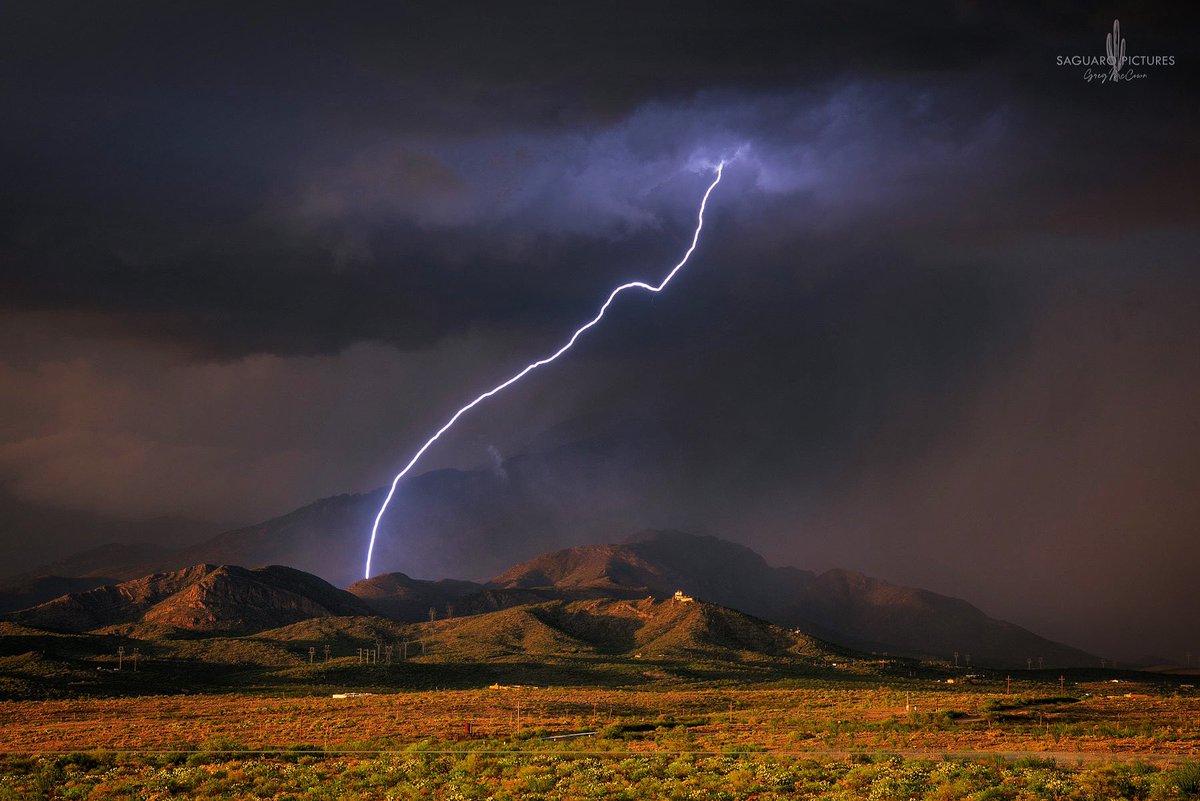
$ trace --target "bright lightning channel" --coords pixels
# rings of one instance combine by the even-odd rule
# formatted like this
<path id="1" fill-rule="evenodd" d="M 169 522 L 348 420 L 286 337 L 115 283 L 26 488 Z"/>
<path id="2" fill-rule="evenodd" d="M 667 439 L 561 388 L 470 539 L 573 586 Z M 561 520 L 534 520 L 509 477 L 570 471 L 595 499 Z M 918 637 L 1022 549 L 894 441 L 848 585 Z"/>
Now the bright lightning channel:
<path id="1" fill-rule="evenodd" d="M 417 450 L 405 467 L 395 476 L 385 499 L 374 520 L 366 558 L 365 578 L 370 578 L 372 557 L 379 526 L 400 482 L 410 471 L 428 449 L 465 413 L 483 401 L 517 382 L 531 372 L 554 361 L 572 348 L 580 336 L 599 322 L 618 295 L 627 290 L 638 289 L 654 293 L 660 293 L 688 261 L 697 246 L 704 221 L 704 214 L 709 197 L 721 180 L 725 161 L 721 161 L 716 168 L 716 176 L 703 195 L 697 217 L 697 224 L 690 244 L 682 258 L 668 273 L 657 286 L 640 281 L 625 283 L 613 289 L 595 316 L 574 332 L 564 345 L 552 354 L 530 364 L 508 379 L 480 395 L 460 409 Z"/>

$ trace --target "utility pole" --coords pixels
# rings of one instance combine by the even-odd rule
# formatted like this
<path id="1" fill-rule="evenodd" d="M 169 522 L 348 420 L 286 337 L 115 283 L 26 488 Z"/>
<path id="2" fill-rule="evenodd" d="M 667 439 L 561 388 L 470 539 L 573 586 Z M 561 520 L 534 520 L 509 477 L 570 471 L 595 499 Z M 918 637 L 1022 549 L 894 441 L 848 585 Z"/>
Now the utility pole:
<path id="1" fill-rule="evenodd" d="M 402 657 L 401 657 L 403 661 L 407 661 L 407 649 L 409 642 L 407 639 L 402 642 Z"/>
<path id="2" fill-rule="evenodd" d="M 123 670 L 123 659 L 125 652 L 125 646 L 118 646 L 118 671 Z"/>
<path id="3" fill-rule="evenodd" d="M 1011 694 L 1011 675 L 1006 676 L 1006 694 Z"/>

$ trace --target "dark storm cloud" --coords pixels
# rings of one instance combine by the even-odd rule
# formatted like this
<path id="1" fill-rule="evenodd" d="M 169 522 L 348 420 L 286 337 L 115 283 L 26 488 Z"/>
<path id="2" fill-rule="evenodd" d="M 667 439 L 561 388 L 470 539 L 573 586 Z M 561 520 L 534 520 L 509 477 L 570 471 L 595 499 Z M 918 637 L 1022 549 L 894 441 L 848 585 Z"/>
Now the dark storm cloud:
<path id="1" fill-rule="evenodd" d="M 1005 87 L 1033 73 L 1044 76 L 1056 47 L 1072 48 L 1089 26 L 1073 15 L 981 10 L 971 5 L 788 7 L 782 11 L 707 4 L 672 9 L 607 4 L 530 9 L 383 4 L 344 14 L 319 5 L 291 5 L 287 14 L 250 7 L 129 4 L 101 8 L 86 4 L 10 8 L 3 30 L 5 126 L 0 226 L 5 304 L 10 308 L 85 312 L 115 331 L 172 343 L 194 356 L 328 352 L 365 339 L 419 348 L 470 325 L 562 322 L 612 278 L 612 264 L 661 262 L 661 232 L 685 221 L 698 183 L 680 172 L 746 145 L 757 191 L 818 202 L 798 209 L 823 224 L 938 214 L 970 197 L 991 225 L 1029 210 L 1012 202 L 1013 186 L 1038 187 L 1039 202 L 1086 187 L 1103 197 L 1153 151 L 1164 161 L 1188 144 L 1162 140 L 1159 114 L 1132 119 L 1107 107 L 1094 125 L 1134 137 L 1127 155 L 1098 176 L 1092 124 L 1093 102 L 1071 82 L 1067 111 L 1039 118 L 1061 93 L 1034 94 L 1015 105 Z M 991 207 L 988 190 L 1008 190 L 1003 206 Z M 797 207 L 785 202 L 774 213 L 793 219 Z M 548 272 L 565 283 L 543 288 Z"/>
<path id="2" fill-rule="evenodd" d="M 615 277 L 643 276 L 670 262 L 685 234 L 707 171 L 716 159 L 739 153 L 721 197 L 737 196 L 728 213 L 744 224 L 750 249 L 796 246 L 807 232 L 869 225 L 892 231 L 985 212 L 1002 220 L 1019 212 L 986 204 L 1045 162 L 1034 158 L 1026 169 L 1000 171 L 1029 147 L 1013 130 L 1022 122 L 1020 111 L 975 103 L 962 82 L 918 92 L 906 82 L 840 84 L 815 92 L 750 96 L 711 92 L 677 104 L 652 103 L 603 130 L 482 135 L 465 139 L 398 137 L 292 166 L 292 172 L 262 205 L 240 221 L 160 220 L 154 208 L 144 218 L 102 210 L 79 226 L 55 215 L 14 219 L 6 249 L 7 303 L 30 309 L 98 314 L 110 329 L 181 345 L 198 356 L 254 352 L 303 353 L 334 351 L 362 339 L 418 348 L 477 325 L 556 324 L 578 317 Z"/>

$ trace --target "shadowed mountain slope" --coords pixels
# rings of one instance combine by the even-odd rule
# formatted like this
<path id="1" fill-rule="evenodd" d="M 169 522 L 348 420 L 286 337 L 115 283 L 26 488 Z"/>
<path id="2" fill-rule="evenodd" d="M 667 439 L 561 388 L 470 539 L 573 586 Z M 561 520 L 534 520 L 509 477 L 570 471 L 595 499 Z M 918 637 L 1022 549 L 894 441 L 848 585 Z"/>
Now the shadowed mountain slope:
<path id="1" fill-rule="evenodd" d="M 1043 658 L 1048 667 L 1090 666 L 1095 660 L 1084 652 L 1041 637 L 1013 624 L 991 618 L 968 602 L 919 589 L 900 586 L 851 571 L 836 569 L 819 574 L 787 567 L 771 567 L 754 551 L 731 542 L 672 531 L 647 531 L 618 544 L 577 547 L 543 555 L 504 572 L 492 582 L 502 588 L 558 593 L 566 597 L 667 597 L 678 588 L 697 598 L 740 610 L 789 627 L 799 627 L 822 638 L 856 647 L 907 655 L 951 658 L 954 652 L 971 655 L 976 664 L 1023 666 L 1028 658 Z"/>
<path id="2" fill-rule="evenodd" d="M 434 641 L 447 647 L 464 649 L 488 647 L 498 653 L 509 651 L 544 653 L 568 651 L 582 653 L 711 659 L 776 658 L 822 662 L 843 657 L 845 651 L 800 633 L 788 630 L 736 610 L 709 603 L 647 599 L 597 599 L 547 602 L 473 617 L 422 624 L 420 628 Z"/>
<path id="3" fill-rule="evenodd" d="M 613 442 L 578 442 L 504 460 L 502 467 L 470 470 L 442 469 L 411 476 L 399 486 L 381 526 L 373 561 L 376 573 L 400 566 L 414 575 L 483 578 L 494 574 L 515 562 L 546 551 L 601 540 L 607 532 L 635 530 L 644 524 L 659 470 L 672 474 L 663 461 L 648 464 L 638 455 L 647 442 L 656 441 L 653 432 L 639 430 Z M 163 532 L 148 544 L 113 543 L 39 566 L 29 575 L 104 576 L 126 581 L 152 573 L 175 571 L 200 563 L 253 565 L 284 564 L 319 575 L 340 587 L 362 578 L 368 536 L 385 491 L 380 489 L 367 493 L 327 497 L 268 520 L 224 532 L 184 547 L 169 547 L 182 540 Z"/>
<path id="4" fill-rule="evenodd" d="M 10 619 L 27 626 L 70 632 L 107 631 L 146 637 L 180 633 L 250 633 L 312 618 L 334 615 L 369 615 L 373 611 L 355 596 L 334 587 L 318 577 L 288 567 L 272 566 L 249 570 L 241 567 L 200 564 L 178 571 L 156 574 L 131 581 L 67 595 L 10 615 Z"/>
<path id="5" fill-rule="evenodd" d="M 436 614 L 449 616 L 447 609 L 456 599 L 483 591 L 485 586 L 473 582 L 448 579 L 433 581 L 413 579 L 402 573 L 388 573 L 356 582 L 348 587 L 347 591 L 359 598 L 379 614 L 398 620 L 416 621 L 427 618 L 430 608 L 434 609 Z"/>
<path id="6" fill-rule="evenodd" d="M 50 575 L 33 578 L 16 579 L 0 587 L 0 614 L 28 608 L 70 593 L 84 592 L 108 584 L 115 584 L 119 580 L 106 577 L 68 577 Z"/>

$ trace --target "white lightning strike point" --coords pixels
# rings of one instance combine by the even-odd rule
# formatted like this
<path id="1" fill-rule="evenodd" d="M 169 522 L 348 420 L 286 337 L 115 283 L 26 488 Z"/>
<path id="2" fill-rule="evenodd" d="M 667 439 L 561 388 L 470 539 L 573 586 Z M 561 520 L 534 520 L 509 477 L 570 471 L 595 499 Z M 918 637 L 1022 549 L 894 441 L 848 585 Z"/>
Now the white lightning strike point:
<path id="1" fill-rule="evenodd" d="M 400 482 L 432 445 L 465 413 L 483 401 L 517 382 L 531 372 L 555 360 L 572 348 L 579 337 L 599 322 L 618 295 L 629 289 L 639 289 L 654 293 L 662 291 L 687 262 L 696 248 L 703 225 L 705 209 L 710 195 L 721 180 L 725 161 L 721 161 L 716 168 L 716 177 L 704 193 L 697 216 L 697 224 L 690 244 L 682 258 L 668 273 L 657 286 L 638 281 L 626 283 L 613 289 L 594 317 L 574 332 L 563 346 L 549 356 L 533 362 L 505 381 L 483 393 L 461 408 L 431 437 L 426 441 L 405 466 L 394 478 L 386 497 L 373 523 L 366 559 L 365 578 L 370 578 L 372 556 L 379 526 Z"/>

